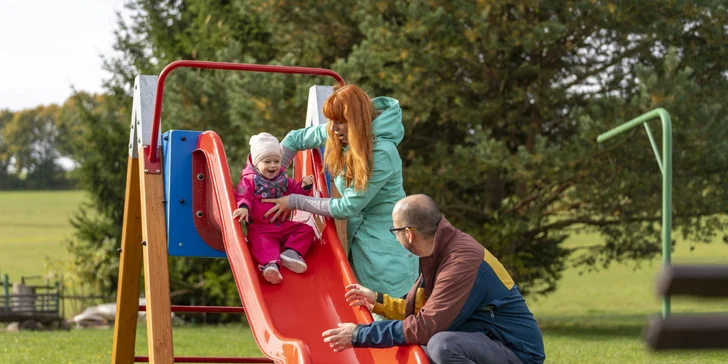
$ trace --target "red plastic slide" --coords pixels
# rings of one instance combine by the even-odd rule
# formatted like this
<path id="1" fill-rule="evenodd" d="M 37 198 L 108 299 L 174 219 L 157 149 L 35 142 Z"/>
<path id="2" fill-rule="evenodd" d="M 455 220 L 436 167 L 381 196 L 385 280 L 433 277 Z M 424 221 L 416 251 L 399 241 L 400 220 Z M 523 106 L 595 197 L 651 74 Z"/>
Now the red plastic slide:
<path id="1" fill-rule="evenodd" d="M 214 201 L 220 221 L 225 248 L 247 317 L 258 345 L 264 354 L 278 363 L 346 364 L 351 363 L 430 363 L 420 346 L 405 346 L 386 349 L 351 349 L 336 353 L 323 341 L 322 334 L 325 330 L 337 327 L 338 322 L 367 323 L 372 321 L 370 313 L 362 307 L 353 308 L 344 300 L 345 286 L 356 282 L 336 233 L 333 219 L 326 219 L 320 241 L 313 245 L 306 257 L 308 269 L 304 274 L 296 274 L 282 269 L 283 281 L 277 285 L 271 285 L 263 280 L 250 254 L 239 223 L 233 221 L 232 214 L 235 207 L 234 188 L 232 184 L 222 141 L 215 132 L 209 131 L 199 136 L 197 153 L 204 153 L 211 179 Z M 302 172 L 308 174 L 320 171 L 320 159 L 306 158 L 305 163 L 301 163 Z M 322 195 L 329 196 L 322 174 L 318 173 L 314 188 Z"/>

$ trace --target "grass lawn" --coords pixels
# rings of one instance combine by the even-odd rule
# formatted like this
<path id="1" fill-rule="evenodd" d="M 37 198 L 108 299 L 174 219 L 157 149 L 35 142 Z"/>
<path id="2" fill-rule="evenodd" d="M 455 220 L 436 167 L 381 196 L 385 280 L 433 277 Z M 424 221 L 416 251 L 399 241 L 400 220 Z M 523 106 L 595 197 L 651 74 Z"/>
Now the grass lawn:
<path id="1" fill-rule="evenodd" d="M 7 364 L 43 363 L 64 364 L 110 363 L 113 334 L 113 329 L 86 329 L 67 332 L 30 332 L 10 333 L 0 332 L 0 363 Z M 227 326 L 197 326 L 175 327 L 173 331 L 173 340 L 177 356 L 233 356 L 262 357 L 249 330 L 242 325 L 229 325 Z M 136 348 L 136 355 L 146 355 L 147 351 L 146 329 L 141 325 L 137 331 Z"/>
<path id="2" fill-rule="evenodd" d="M 660 313 L 661 302 L 654 292 L 654 279 L 662 265 L 659 258 L 634 270 L 634 263 L 614 263 L 607 269 L 594 273 L 581 274 L 575 269 L 567 269 L 556 293 L 538 299 L 528 298 L 529 304 L 543 330 L 548 363 L 728 363 L 728 352 L 681 352 L 654 354 L 646 350 L 641 337 L 648 315 Z M 0 192 L 0 273 L 10 273 L 12 278 L 20 275 L 38 274 L 44 271 L 42 256 L 65 259 L 67 255 L 60 242 L 73 231 L 67 221 L 82 198 L 81 192 Z M 109 328 L 66 332 L 42 332 L 0 333 L 0 363 L 109 363 L 113 331 Z M 258 356 L 259 352 L 248 329 L 241 324 L 216 327 L 187 326 L 174 328 L 175 354 L 180 355 Z M 673 262 L 728 263 L 728 246 L 717 238 L 712 244 L 699 246 L 691 252 L 688 243 L 679 239 Z M 701 301 L 678 298 L 673 300 L 673 313 L 690 312 L 728 312 L 728 300 Z M 590 245 L 600 243 L 597 235 L 575 235 L 566 242 L 567 246 Z M 137 355 L 146 355 L 146 332 L 142 325 L 137 334 Z"/>
<path id="3" fill-rule="evenodd" d="M 647 350 L 642 340 L 642 331 L 647 321 L 647 316 L 661 313 L 661 300 L 656 296 L 654 282 L 662 266 L 659 258 L 634 271 L 634 263 L 614 263 L 607 269 L 599 272 L 581 274 L 575 269 L 567 269 L 555 293 L 537 300 L 529 299 L 529 304 L 543 330 L 548 362 L 558 363 L 728 363 L 728 352 L 684 352 L 654 355 Z M 707 245 L 699 245 L 691 252 L 687 243 L 680 239 L 673 255 L 673 262 L 720 263 L 728 264 L 728 246 L 718 239 Z M 682 298 L 674 298 L 672 304 L 672 313 L 703 312 L 728 312 L 727 300 L 698 300 Z M 594 244 L 599 242 L 596 235 L 573 236 L 566 245 Z"/>
<path id="4" fill-rule="evenodd" d="M 76 212 L 82 200 L 83 192 L 77 191 L 38 191 L 28 192 L 24 191 L 12 192 L 2 191 L 0 195 L 0 274 L 9 274 L 11 282 L 19 281 L 21 276 L 45 275 L 48 271 L 46 265 L 48 261 L 65 260 L 69 257 L 62 243 L 66 239 L 71 236 L 73 229 L 69 221 L 70 217 Z"/>

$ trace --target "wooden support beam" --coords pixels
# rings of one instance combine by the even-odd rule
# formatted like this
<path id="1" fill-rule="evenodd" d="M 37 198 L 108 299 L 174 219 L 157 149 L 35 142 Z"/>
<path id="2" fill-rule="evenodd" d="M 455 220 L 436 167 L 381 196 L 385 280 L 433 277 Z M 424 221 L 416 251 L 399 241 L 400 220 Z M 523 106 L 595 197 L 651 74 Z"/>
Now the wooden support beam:
<path id="1" fill-rule="evenodd" d="M 116 309 L 112 355 L 112 364 L 129 364 L 134 363 L 136 330 L 137 324 L 142 261 L 142 232 L 139 169 L 139 160 L 130 156 L 128 159 L 123 224 L 116 305 Z"/>
<path id="2" fill-rule="evenodd" d="M 659 316 L 651 317 L 645 333 L 645 340 L 649 347 L 655 350 L 680 349 L 711 349 L 728 348 L 728 315 L 722 314 L 692 314 L 688 315 L 672 315 L 665 319 Z"/>
<path id="3" fill-rule="evenodd" d="M 728 265 L 671 265 L 664 268 L 658 279 L 657 285 L 658 293 L 663 296 L 673 296 L 677 295 L 707 297 L 728 297 Z"/>
<path id="4" fill-rule="evenodd" d="M 347 234 L 347 220 L 339 220 L 335 219 L 335 225 L 338 237 L 342 247 L 347 257 L 349 256 L 349 250 Z M 330 184 L 331 186 L 330 197 L 335 198 L 341 198 L 341 195 L 332 180 Z"/>
<path id="5" fill-rule="evenodd" d="M 166 233 L 165 226 L 164 197 L 163 175 L 159 173 L 147 173 L 140 167 L 139 172 L 139 178 L 141 182 L 141 203 L 143 246 L 142 245 L 144 263 L 147 330 L 149 357 L 150 364 L 173 364 L 173 350 L 171 320 L 171 306 Z M 141 158 L 147 158 L 143 154 L 139 153 Z"/>

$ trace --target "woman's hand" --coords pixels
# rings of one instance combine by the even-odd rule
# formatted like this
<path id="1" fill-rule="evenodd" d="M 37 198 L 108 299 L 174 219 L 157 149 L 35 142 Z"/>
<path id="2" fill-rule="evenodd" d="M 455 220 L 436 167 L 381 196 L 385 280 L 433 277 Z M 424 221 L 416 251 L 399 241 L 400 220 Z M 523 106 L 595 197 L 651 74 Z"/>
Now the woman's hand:
<path id="1" fill-rule="evenodd" d="M 283 197 L 271 199 L 262 199 L 261 201 L 265 203 L 274 203 L 275 205 L 269 211 L 264 214 L 264 219 L 267 219 L 269 215 L 273 214 L 272 218 L 268 221 L 271 223 L 280 217 L 280 221 L 284 221 L 288 219 L 290 214 L 289 200 L 289 196 L 283 196 Z"/>

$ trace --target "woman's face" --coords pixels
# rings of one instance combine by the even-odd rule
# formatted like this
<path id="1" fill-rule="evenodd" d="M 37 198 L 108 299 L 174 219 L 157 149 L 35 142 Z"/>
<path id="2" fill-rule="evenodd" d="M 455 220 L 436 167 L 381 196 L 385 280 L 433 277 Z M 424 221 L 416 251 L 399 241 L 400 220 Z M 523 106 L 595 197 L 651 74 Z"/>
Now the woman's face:
<path id="1" fill-rule="evenodd" d="M 348 145 L 348 125 L 346 122 L 342 122 L 332 121 L 332 123 L 331 128 L 335 135 L 344 145 Z"/>

